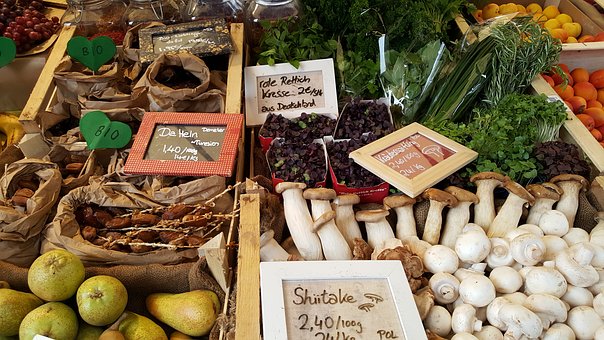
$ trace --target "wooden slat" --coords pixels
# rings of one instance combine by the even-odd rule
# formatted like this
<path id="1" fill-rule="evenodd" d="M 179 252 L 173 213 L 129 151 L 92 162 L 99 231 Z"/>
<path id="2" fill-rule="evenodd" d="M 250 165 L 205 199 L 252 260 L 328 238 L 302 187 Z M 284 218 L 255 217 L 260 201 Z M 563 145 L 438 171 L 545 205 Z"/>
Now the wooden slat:
<path id="1" fill-rule="evenodd" d="M 225 113 L 241 113 L 242 80 L 243 64 L 243 42 L 244 38 L 243 36 L 244 28 L 243 24 L 231 24 L 231 34 L 234 51 L 229 59 L 228 75 L 227 82 L 227 95 L 225 107 Z"/>
<path id="2" fill-rule="evenodd" d="M 239 244 L 237 285 L 236 310 L 236 340 L 260 340 L 260 278 L 259 269 L 260 257 L 259 253 L 260 217 L 260 199 L 258 194 L 244 194 L 240 196 L 240 204 L 241 208 L 240 217 Z"/>
<path id="3" fill-rule="evenodd" d="M 43 103 L 48 93 L 50 93 L 54 84 L 54 71 L 65 53 L 68 41 L 70 40 L 76 30 L 76 26 L 64 26 L 61 30 L 58 38 L 53 47 L 51 52 L 38 80 L 35 85 L 29 98 L 19 118 L 23 126 L 26 133 L 33 133 L 41 131 L 36 118 L 43 107 Z"/>

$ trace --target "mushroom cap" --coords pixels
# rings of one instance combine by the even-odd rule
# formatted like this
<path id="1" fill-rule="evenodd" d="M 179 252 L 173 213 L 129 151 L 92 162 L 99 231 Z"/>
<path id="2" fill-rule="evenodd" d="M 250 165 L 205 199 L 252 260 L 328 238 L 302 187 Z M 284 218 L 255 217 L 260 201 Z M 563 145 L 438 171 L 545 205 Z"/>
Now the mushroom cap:
<path id="1" fill-rule="evenodd" d="M 368 222 L 376 222 L 384 218 L 389 215 L 389 211 L 388 210 L 380 209 L 376 209 L 372 210 L 361 210 L 357 212 L 356 212 L 355 216 L 357 220 L 357 221 Z"/>
<path id="2" fill-rule="evenodd" d="M 567 317 L 567 309 L 565 304 L 558 298 L 549 294 L 533 294 L 528 296 L 523 305 L 534 313 L 546 315 L 549 317 L 545 320 L 542 316 L 542 322 L 549 321 L 548 325 L 543 324 L 544 328 L 549 328 L 549 325 L 556 322 L 565 322 Z"/>
<path id="3" fill-rule="evenodd" d="M 541 183 L 541 185 L 550 190 L 555 192 L 560 195 L 561 195 L 565 192 L 559 186 L 553 183 L 549 182 L 543 182 L 545 183 Z"/>
<path id="4" fill-rule="evenodd" d="M 316 220 L 314 221 L 313 226 L 313 231 L 317 232 L 319 230 L 328 222 L 334 219 L 336 215 L 335 211 L 331 210 L 329 210 L 323 214 Z"/>
<path id="5" fill-rule="evenodd" d="M 360 198 L 358 195 L 354 194 L 346 194 L 342 195 L 338 195 L 334 200 L 333 203 L 334 203 L 338 205 L 352 205 L 359 204 L 360 202 Z"/>
<path id="6" fill-rule="evenodd" d="M 417 198 L 412 198 L 404 194 L 399 194 L 401 195 L 394 195 L 388 196 L 383 199 L 383 203 L 386 208 L 396 208 L 414 204 L 417 202 Z"/>
<path id="7" fill-rule="evenodd" d="M 311 188 L 304 190 L 303 195 L 304 198 L 308 200 L 331 200 L 336 198 L 337 194 L 334 189 L 324 188 Z"/>
<path id="8" fill-rule="evenodd" d="M 595 218 L 596 222 L 599 222 L 604 221 L 604 211 L 600 212 L 598 212 Z"/>
<path id="9" fill-rule="evenodd" d="M 529 184 L 526 189 L 527 189 L 529 193 L 535 197 L 535 199 L 548 199 L 558 201 L 560 198 L 561 194 L 559 194 L 555 191 L 553 191 L 545 186 L 540 184 Z"/>
<path id="10" fill-rule="evenodd" d="M 276 192 L 280 194 L 289 189 L 303 189 L 307 188 L 305 183 L 291 182 L 281 182 L 276 185 L 275 190 Z"/>
<path id="11" fill-rule="evenodd" d="M 550 179 L 550 182 L 555 183 L 563 182 L 568 181 L 575 181 L 580 183 L 582 187 L 582 190 L 586 190 L 588 188 L 589 182 L 582 176 L 574 174 L 561 174 Z"/>
<path id="12" fill-rule="evenodd" d="M 475 204 L 479 202 L 479 200 L 478 196 L 471 192 L 467 190 L 454 186 L 450 186 L 446 188 L 443 190 L 451 194 L 460 202 L 471 202 Z"/>
<path id="13" fill-rule="evenodd" d="M 432 201 L 436 201 L 444 203 L 450 207 L 457 205 L 458 201 L 453 195 L 445 191 L 433 188 L 427 189 L 421 194 L 422 198 L 428 199 Z"/>
<path id="14" fill-rule="evenodd" d="M 508 178 L 508 177 L 499 173 L 493 172 L 479 172 L 470 177 L 470 182 L 474 183 L 475 182 L 481 180 L 492 179 L 500 181 L 503 184 Z"/>
<path id="15" fill-rule="evenodd" d="M 535 199 L 523 186 L 516 182 L 510 180 L 505 183 L 504 186 L 508 192 L 512 193 L 528 202 L 531 205 L 535 204 L 534 203 Z"/>

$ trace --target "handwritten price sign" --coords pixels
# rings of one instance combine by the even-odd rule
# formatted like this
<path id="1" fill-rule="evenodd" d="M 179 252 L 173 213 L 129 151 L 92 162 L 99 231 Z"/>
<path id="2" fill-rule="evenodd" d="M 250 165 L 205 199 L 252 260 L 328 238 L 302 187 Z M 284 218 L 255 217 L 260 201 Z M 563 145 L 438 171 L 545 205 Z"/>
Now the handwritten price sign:
<path id="1" fill-rule="evenodd" d="M 88 149 L 115 148 L 121 148 L 125 146 L 130 142 L 132 135 L 131 129 L 126 123 L 111 121 L 103 111 L 93 111 L 84 115 L 80 121 L 80 130 L 88 145 Z"/>
<path id="2" fill-rule="evenodd" d="M 70 39 L 67 46 L 67 51 L 68 55 L 92 70 L 92 71 L 97 72 L 100 67 L 113 58 L 117 50 L 115 44 L 112 39 L 106 36 L 101 36 L 91 40 L 81 36 L 77 36 Z"/>
<path id="3" fill-rule="evenodd" d="M 13 40 L 5 37 L 0 37 L 0 68 L 9 64 L 13 61 L 16 55 L 16 46 Z"/>

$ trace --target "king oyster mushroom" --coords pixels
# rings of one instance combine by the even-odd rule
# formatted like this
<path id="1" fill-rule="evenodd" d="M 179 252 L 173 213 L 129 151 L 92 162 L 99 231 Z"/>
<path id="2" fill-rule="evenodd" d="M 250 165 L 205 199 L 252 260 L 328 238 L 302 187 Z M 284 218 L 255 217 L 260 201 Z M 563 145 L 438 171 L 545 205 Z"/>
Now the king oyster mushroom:
<path id="1" fill-rule="evenodd" d="M 468 191 L 458 187 L 450 186 L 444 189 L 445 191 L 453 195 L 457 200 L 458 204 L 448 210 L 445 221 L 445 223 L 440 240 L 440 244 L 453 248 L 454 248 L 457 237 L 462 231 L 462 230 L 468 223 L 470 219 L 470 206 L 479 202 L 478 196 Z"/>
<path id="2" fill-rule="evenodd" d="M 488 228 L 487 233 L 489 237 L 504 237 L 508 232 L 517 228 L 519 222 L 522 215 L 523 207 L 526 204 L 532 205 L 534 202 L 534 198 L 526 189 L 516 182 L 511 181 L 507 181 L 504 186 L 509 193 L 503 205 Z"/>
<path id="3" fill-rule="evenodd" d="M 509 178 L 506 176 L 493 172 L 481 172 L 471 176 L 470 181 L 476 185 L 476 195 L 478 196 L 479 202 L 474 205 L 474 223 L 479 225 L 485 229 L 488 228 L 496 216 L 494 200 L 494 191 L 497 187 L 501 187 Z"/>
<path id="4" fill-rule="evenodd" d="M 395 210 L 397 216 L 396 231 L 396 237 L 399 239 L 409 236 L 417 236 L 416 228 L 416 224 L 413 210 L 413 206 L 417 201 L 416 197 L 415 199 L 403 194 L 399 195 L 393 195 L 384 198 L 383 203 L 385 208 Z"/>
<path id="5" fill-rule="evenodd" d="M 553 205 L 560 200 L 560 198 L 563 192 L 558 186 L 552 183 L 545 183 L 541 184 L 528 184 L 527 189 L 535 198 L 535 202 L 529 211 L 526 223 L 531 224 L 538 225 L 542 214 L 553 209 Z"/>
<path id="6" fill-rule="evenodd" d="M 425 223 L 422 239 L 423 240 L 433 245 L 437 245 L 439 241 L 442 223 L 442 212 L 445 207 L 452 207 L 458 204 L 457 199 L 453 195 L 441 190 L 433 188 L 429 188 L 422 193 L 422 198 L 429 200 L 430 204 Z"/>
<path id="7" fill-rule="evenodd" d="M 579 204 L 579 195 L 581 191 L 587 190 L 589 183 L 585 178 L 579 175 L 569 174 L 564 174 L 556 176 L 550 180 L 553 183 L 558 185 L 563 191 L 560 199 L 556 205 L 556 210 L 561 211 L 567 217 L 570 227 L 573 228 L 575 218 Z"/>

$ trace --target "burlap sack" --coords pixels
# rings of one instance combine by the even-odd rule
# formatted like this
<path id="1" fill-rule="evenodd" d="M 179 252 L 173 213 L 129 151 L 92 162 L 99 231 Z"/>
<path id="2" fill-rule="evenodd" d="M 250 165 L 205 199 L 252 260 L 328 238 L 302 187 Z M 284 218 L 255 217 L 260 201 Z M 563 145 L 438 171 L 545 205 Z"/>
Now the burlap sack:
<path id="1" fill-rule="evenodd" d="M 39 181 L 39 185 L 33 196 L 28 201 L 24 211 L 20 211 L 7 204 L 0 207 L 0 259 L 21 266 L 29 266 L 39 254 L 41 234 L 45 227 L 47 219 L 59 196 L 62 180 L 61 175 L 56 165 L 50 162 L 39 160 L 24 159 L 10 164 L 0 180 L 0 202 L 7 202 L 18 188 L 17 181 L 31 176 Z"/>
<path id="2" fill-rule="evenodd" d="M 159 322 L 148 313 L 145 306 L 145 298 L 152 293 L 181 293 L 201 289 L 211 290 L 217 294 L 222 306 L 225 302 L 225 295 L 223 291 L 209 272 L 205 258 L 201 258 L 196 262 L 192 262 L 174 265 L 165 265 L 153 264 L 137 266 L 123 265 L 108 267 L 100 267 L 86 266 L 86 278 L 98 275 L 107 275 L 112 276 L 120 280 L 128 291 L 128 303 L 126 310 L 147 316 L 162 326 L 168 335 L 172 332 L 171 328 Z M 13 289 L 29 292 L 27 281 L 27 268 L 18 267 L 6 262 L 0 261 L 0 280 L 8 282 Z M 73 310 L 77 310 L 77 306 L 72 305 Z"/>
<path id="3" fill-rule="evenodd" d="M 145 23 L 142 23 L 132 27 L 126 32 L 123 43 L 123 47 L 121 51 L 121 58 L 130 63 L 135 63 L 140 61 L 140 53 L 141 53 L 139 41 L 139 32 L 141 29 L 154 27 L 165 26 L 165 24 L 158 22 L 149 22 Z"/>
<path id="4" fill-rule="evenodd" d="M 212 113 L 217 112 L 222 113 L 224 111 L 226 91 L 222 89 L 224 83 L 218 75 L 212 77 L 209 69 L 203 60 L 187 51 L 183 51 L 173 54 L 162 54 L 152 63 L 148 67 L 144 75 L 133 88 L 133 92 L 142 91 L 146 91 L 149 101 L 149 111 L 162 112 L 201 112 Z M 195 76 L 199 80 L 201 84 L 194 88 L 189 88 L 175 89 L 158 82 L 156 78 L 164 65 L 175 66 L 188 71 Z"/>
<path id="5" fill-rule="evenodd" d="M 68 150 L 64 146 L 56 145 L 52 147 L 48 157 L 50 161 L 64 167 L 68 164 L 73 163 L 84 163 L 84 166 L 78 174 L 74 174 L 70 176 L 65 176 L 62 181 L 61 191 L 61 195 L 65 195 L 70 191 L 78 187 L 89 185 L 89 178 L 94 175 L 100 175 L 104 172 L 97 161 L 96 153 L 85 148 Z"/>
<path id="6" fill-rule="evenodd" d="M 151 193 L 141 191 L 129 183 L 106 183 L 102 184 L 95 182 L 88 186 L 74 189 L 61 199 L 58 205 L 56 216 L 45 231 L 41 249 L 42 253 L 59 248 L 63 248 L 77 255 L 87 265 L 142 265 L 155 263 L 160 264 L 174 264 L 192 260 L 197 258 L 197 249 L 191 249 L 175 251 L 167 249 L 138 254 L 115 251 L 104 249 L 85 240 L 80 233 L 80 227 L 75 218 L 75 212 L 80 205 L 91 203 L 104 207 L 117 207 L 135 209 L 142 209 L 161 206 L 166 206 L 177 203 L 195 204 L 204 202 L 225 190 L 225 178 L 217 176 L 212 176 L 173 187 L 164 188 Z M 215 201 L 216 205 L 213 209 L 217 212 L 231 211 L 232 205 L 232 199 L 228 194 Z"/>
<path id="7" fill-rule="evenodd" d="M 94 93 L 99 93 L 106 89 L 114 86 L 121 76 L 117 62 L 101 66 L 97 72 L 93 72 L 89 69 L 78 63 L 74 63 L 70 57 L 66 56 L 61 61 L 54 71 L 54 77 L 57 88 L 57 97 L 58 103 L 53 108 L 53 112 L 60 114 L 68 112 L 75 117 L 80 117 L 78 97 L 85 97 Z"/>

